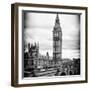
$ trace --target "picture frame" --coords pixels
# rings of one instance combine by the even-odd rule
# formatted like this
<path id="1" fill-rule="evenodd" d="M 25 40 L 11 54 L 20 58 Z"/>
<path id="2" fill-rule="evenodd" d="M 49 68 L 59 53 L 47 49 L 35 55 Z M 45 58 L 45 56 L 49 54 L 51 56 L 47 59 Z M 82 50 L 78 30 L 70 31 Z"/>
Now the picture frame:
<path id="1" fill-rule="evenodd" d="M 78 6 L 74 6 L 54 5 L 36 4 L 28 3 L 15 3 L 11 5 L 11 85 L 15 87 L 33 86 L 50 85 L 70 84 L 79 83 L 87 83 L 88 81 L 88 68 L 87 54 L 88 56 L 87 49 L 88 51 L 87 44 L 87 37 L 88 33 L 87 31 L 88 21 L 87 23 L 88 17 L 88 8 L 86 7 Z"/>

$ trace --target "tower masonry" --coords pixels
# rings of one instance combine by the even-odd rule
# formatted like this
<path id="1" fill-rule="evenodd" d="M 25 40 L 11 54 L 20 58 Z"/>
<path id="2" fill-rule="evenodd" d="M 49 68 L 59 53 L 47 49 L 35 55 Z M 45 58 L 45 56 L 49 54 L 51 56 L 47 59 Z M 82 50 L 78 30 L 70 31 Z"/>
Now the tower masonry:
<path id="1" fill-rule="evenodd" d="M 57 64 L 58 66 L 58 63 L 59 65 L 62 60 L 62 30 L 60 25 L 58 13 L 55 20 L 55 25 L 53 29 L 53 59 L 56 65 Z"/>

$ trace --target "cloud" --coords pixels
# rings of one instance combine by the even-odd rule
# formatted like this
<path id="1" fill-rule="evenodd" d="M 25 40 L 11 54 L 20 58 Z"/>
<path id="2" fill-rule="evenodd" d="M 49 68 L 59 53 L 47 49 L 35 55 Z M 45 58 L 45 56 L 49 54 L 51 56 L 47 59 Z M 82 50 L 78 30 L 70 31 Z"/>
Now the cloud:
<path id="1" fill-rule="evenodd" d="M 63 49 L 74 50 L 79 50 L 80 49 L 80 45 L 78 40 L 63 40 Z"/>
<path id="2" fill-rule="evenodd" d="M 25 20 L 26 27 L 24 29 L 24 34 L 25 42 L 28 43 L 30 42 L 31 43 L 39 42 L 40 52 L 40 53 L 44 54 L 48 51 L 50 54 L 51 56 L 53 52 L 53 31 L 52 33 L 54 26 L 55 22 L 56 14 L 49 14 L 41 13 L 43 14 L 39 13 L 27 13 Z M 80 25 L 79 16 L 77 15 L 70 15 L 64 14 L 64 15 L 59 14 L 60 23 L 62 30 L 62 36 L 63 34 L 62 40 L 63 38 L 62 42 L 62 46 L 63 48 L 61 49 L 66 50 L 80 50 Z"/>
<path id="3" fill-rule="evenodd" d="M 49 28 L 53 27 L 54 23 L 53 21 L 54 21 L 56 15 L 55 14 L 51 15 L 53 14 L 40 13 L 30 13 L 26 14 L 27 19 L 26 17 L 25 20 L 26 18 L 26 26 L 29 28 L 38 28 L 36 27 L 41 28 Z M 53 24 L 52 25 L 52 23 L 53 23 Z"/>

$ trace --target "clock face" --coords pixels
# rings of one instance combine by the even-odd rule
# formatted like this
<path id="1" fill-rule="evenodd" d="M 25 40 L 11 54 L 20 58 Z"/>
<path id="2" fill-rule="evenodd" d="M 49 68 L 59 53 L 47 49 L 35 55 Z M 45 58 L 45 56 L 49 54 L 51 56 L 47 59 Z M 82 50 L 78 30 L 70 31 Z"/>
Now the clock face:
<path id="1" fill-rule="evenodd" d="M 54 40 L 58 41 L 56 40 L 62 40 L 62 33 L 60 32 L 54 32 L 53 36 L 54 34 Z"/>
<path id="2" fill-rule="evenodd" d="M 59 36 L 58 33 L 59 32 L 55 32 L 54 36 L 57 37 Z"/>

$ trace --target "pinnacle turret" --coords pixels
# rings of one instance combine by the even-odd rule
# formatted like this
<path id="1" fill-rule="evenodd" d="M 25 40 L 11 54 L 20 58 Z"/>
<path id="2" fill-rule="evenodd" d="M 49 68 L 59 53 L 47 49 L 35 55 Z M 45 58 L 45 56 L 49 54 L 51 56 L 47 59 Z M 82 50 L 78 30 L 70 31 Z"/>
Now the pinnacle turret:
<path id="1" fill-rule="evenodd" d="M 56 18 L 55 24 L 56 23 L 60 24 L 59 19 L 58 12 Z"/>
<path id="2" fill-rule="evenodd" d="M 61 29 L 59 17 L 58 12 L 56 16 L 55 23 L 54 30 L 58 30 L 61 31 Z"/>

